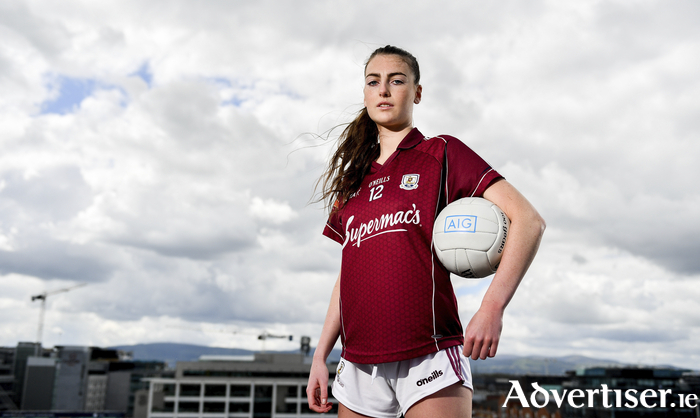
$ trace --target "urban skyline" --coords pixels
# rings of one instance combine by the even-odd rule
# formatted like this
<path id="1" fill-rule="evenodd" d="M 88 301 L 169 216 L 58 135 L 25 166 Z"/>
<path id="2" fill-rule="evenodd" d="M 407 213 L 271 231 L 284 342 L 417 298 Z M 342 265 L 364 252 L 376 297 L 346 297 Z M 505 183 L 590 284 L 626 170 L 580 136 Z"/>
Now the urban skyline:
<path id="1" fill-rule="evenodd" d="M 302 339 L 298 353 L 257 352 L 252 355 L 203 354 L 194 359 L 181 359 L 169 367 L 165 361 L 136 359 L 131 351 L 80 346 L 44 348 L 35 343 L 20 343 L 15 347 L 0 347 L 0 416 L 44 416 L 170 418 L 183 415 L 189 417 L 249 417 L 253 416 L 288 417 L 317 416 L 309 410 L 305 397 L 306 381 L 311 365 L 308 349 L 308 339 Z M 578 358 L 571 370 L 565 368 L 551 374 L 530 370 L 473 370 L 475 416 L 508 417 L 536 416 L 541 418 L 641 416 L 694 418 L 700 411 L 697 392 L 700 388 L 700 372 L 661 367 L 631 366 Z M 342 371 L 342 363 L 330 362 L 327 366 L 332 381 L 337 369 Z M 436 371 L 418 383 L 440 379 L 443 374 Z M 207 347 L 198 347 L 201 353 L 212 353 Z M 160 346 L 160 354 L 167 356 L 166 347 Z M 190 346 L 181 345 L 180 349 L 192 350 Z M 335 402 L 329 388 L 329 397 Z"/>

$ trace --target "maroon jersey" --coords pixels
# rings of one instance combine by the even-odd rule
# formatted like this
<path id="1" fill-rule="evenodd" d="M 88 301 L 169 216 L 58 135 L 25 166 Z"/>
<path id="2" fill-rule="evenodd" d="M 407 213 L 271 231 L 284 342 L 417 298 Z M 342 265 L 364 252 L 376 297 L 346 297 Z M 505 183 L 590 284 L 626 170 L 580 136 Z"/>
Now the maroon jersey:
<path id="1" fill-rule="evenodd" d="M 360 187 L 343 208 L 331 215 L 323 233 L 343 245 L 340 285 L 341 338 L 343 346 L 343 357 L 352 362 L 369 364 L 399 361 L 424 355 L 455 345 L 463 344 L 463 335 L 456 300 L 448 272 L 435 257 L 432 248 L 432 231 L 435 217 L 447 203 L 463 197 L 480 197 L 489 185 L 501 176 L 474 152 L 456 138 L 448 136 L 426 138 L 415 128 L 401 141 L 397 151 L 382 165 L 374 162 L 369 174 L 365 176 Z"/>

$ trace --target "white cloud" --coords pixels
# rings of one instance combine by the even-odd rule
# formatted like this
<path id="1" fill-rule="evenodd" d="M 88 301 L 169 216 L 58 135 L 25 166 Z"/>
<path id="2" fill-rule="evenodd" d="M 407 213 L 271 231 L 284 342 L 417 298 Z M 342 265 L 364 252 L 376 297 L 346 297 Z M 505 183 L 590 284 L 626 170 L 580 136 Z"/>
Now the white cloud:
<path id="1" fill-rule="evenodd" d="M 253 217 L 274 224 L 281 224 L 287 222 L 296 217 L 296 213 L 292 209 L 287 202 L 278 202 L 273 199 L 262 199 L 258 197 L 253 197 L 251 201 L 250 212 Z"/>

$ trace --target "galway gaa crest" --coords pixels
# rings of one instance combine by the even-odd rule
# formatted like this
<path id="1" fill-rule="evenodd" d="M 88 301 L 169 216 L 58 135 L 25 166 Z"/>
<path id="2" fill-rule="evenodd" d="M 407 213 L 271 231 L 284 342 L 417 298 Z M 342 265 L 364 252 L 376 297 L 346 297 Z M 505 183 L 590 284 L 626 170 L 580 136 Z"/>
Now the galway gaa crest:
<path id="1" fill-rule="evenodd" d="M 403 175 L 402 180 L 400 186 L 401 189 L 408 190 L 412 190 L 418 188 L 419 174 L 405 174 L 407 175 Z"/>

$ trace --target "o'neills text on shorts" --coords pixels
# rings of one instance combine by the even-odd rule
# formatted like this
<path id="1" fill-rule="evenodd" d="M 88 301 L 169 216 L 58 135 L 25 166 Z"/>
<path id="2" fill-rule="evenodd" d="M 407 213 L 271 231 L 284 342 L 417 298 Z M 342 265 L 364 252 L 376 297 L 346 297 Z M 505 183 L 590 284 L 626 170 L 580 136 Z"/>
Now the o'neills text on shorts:
<path id="1" fill-rule="evenodd" d="M 441 376 L 443 375 L 443 374 L 442 370 L 434 370 L 429 377 L 418 380 L 416 383 L 417 386 L 421 386 L 429 383 Z"/>
<path id="2" fill-rule="evenodd" d="M 674 407 L 685 408 L 696 408 L 698 404 L 698 396 L 694 394 L 673 394 L 671 389 L 647 389 L 643 390 L 633 389 L 609 389 L 607 384 L 601 384 L 601 389 L 564 389 L 561 394 L 556 390 L 552 389 L 548 391 L 541 387 L 536 382 L 531 384 L 534 390 L 529 397 L 529 402 L 518 380 L 509 380 L 511 388 L 502 407 L 507 407 L 508 400 L 518 400 L 523 407 L 529 407 L 544 408 L 552 399 L 559 409 L 565 401 L 572 408 L 595 407 L 595 399 L 600 398 L 604 408 L 661 408 Z M 676 404 L 675 398 L 679 398 Z"/>

